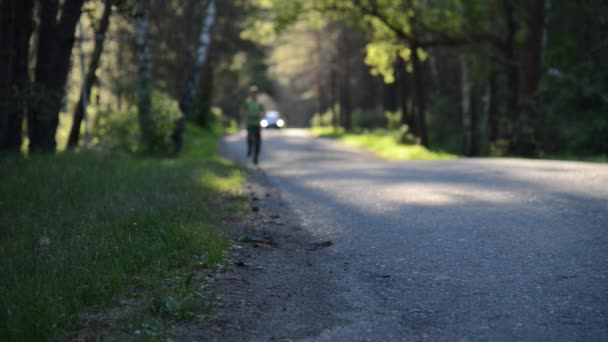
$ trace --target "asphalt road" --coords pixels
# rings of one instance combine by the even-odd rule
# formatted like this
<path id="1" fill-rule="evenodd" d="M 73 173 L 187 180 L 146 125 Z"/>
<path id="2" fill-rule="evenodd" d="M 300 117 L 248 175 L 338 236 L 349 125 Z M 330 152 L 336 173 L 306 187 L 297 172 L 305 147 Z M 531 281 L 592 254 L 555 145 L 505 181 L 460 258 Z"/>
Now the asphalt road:
<path id="1" fill-rule="evenodd" d="M 608 340 L 608 166 L 603 164 L 507 159 L 468 159 L 445 161 L 390 162 L 330 140 L 310 138 L 301 130 L 264 131 L 260 168 L 278 190 L 306 233 L 320 241 L 331 240 L 334 244 L 319 254 L 314 271 L 326 281 L 321 295 L 312 290 L 300 291 L 301 310 L 325 311 L 324 315 L 300 317 L 299 326 L 309 326 L 306 337 L 292 334 L 297 339 L 352 341 L 367 340 L 422 340 L 437 341 L 474 340 L 581 341 Z M 223 152 L 230 158 L 246 164 L 243 134 L 224 139 Z M 313 296 L 326 297 L 321 308 Z M 275 274 L 279 278 L 298 276 L 293 274 Z M 327 324 L 318 324 L 326 314 Z"/>

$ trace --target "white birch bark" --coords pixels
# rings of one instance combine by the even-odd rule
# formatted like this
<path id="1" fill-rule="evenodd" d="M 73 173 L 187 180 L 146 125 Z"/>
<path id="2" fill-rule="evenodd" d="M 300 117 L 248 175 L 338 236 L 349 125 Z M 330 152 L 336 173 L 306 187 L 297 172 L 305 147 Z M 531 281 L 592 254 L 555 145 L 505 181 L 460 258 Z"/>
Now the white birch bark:
<path id="1" fill-rule="evenodd" d="M 208 56 L 211 39 L 211 31 L 216 15 L 216 9 L 215 0 L 209 0 L 203 18 L 201 30 L 198 39 L 198 44 L 194 63 L 189 73 L 180 102 L 180 108 L 183 114 L 181 118 L 177 120 L 172 136 L 176 155 L 180 153 L 183 143 L 183 134 L 185 127 L 186 116 L 190 114 L 193 108 L 196 92 L 199 88 L 201 80 L 201 74 L 206 62 Z"/>
<path id="2" fill-rule="evenodd" d="M 198 38 L 198 44 L 194 64 L 188 76 L 181 103 L 181 108 L 184 115 L 189 114 L 192 109 L 196 92 L 200 85 L 201 79 L 201 74 L 208 56 L 211 39 L 211 31 L 216 15 L 216 9 L 215 0 L 209 0 L 203 19 L 200 34 Z"/>

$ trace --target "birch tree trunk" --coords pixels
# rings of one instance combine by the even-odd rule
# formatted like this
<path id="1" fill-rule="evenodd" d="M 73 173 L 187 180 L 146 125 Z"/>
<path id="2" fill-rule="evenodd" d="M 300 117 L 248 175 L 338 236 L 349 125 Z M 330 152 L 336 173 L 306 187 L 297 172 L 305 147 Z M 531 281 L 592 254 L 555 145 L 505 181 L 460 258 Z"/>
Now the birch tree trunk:
<path id="1" fill-rule="evenodd" d="M 84 85 L 83 90 L 81 94 L 73 116 L 73 122 L 68 141 L 68 148 L 73 148 L 77 146 L 79 141 L 81 124 L 85 115 L 86 105 L 90 97 L 90 93 L 93 85 L 97 80 L 96 73 L 104 47 L 105 35 L 109 26 L 110 18 L 112 10 L 112 5 L 115 0 L 105 0 L 104 9 L 99 26 L 95 31 L 95 38 L 94 49 L 88 69 L 87 73 L 83 81 Z"/>
<path id="2" fill-rule="evenodd" d="M 196 93 L 199 88 L 201 80 L 201 75 L 207 59 L 211 42 L 211 31 L 216 15 L 216 9 L 215 0 L 209 0 L 207 6 L 203 20 L 200 34 L 198 38 L 198 45 L 194 63 L 187 78 L 182 97 L 180 101 L 180 108 L 183 114 L 181 118 L 177 120 L 176 125 L 172 134 L 172 138 L 175 146 L 175 154 L 179 154 L 182 148 L 183 142 L 183 134 L 185 127 L 185 121 L 192 111 L 194 106 L 194 101 Z"/>
<path id="3" fill-rule="evenodd" d="M 153 151 L 155 143 L 153 133 L 153 127 L 151 117 L 151 78 L 152 68 L 150 56 L 148 33 L 149 27 L 149 0 L 138 0 L 138 12 L 136 27 L 136 43 L 139 74 L 138 89 L 138 116 L 140 127 L 142 145 L 147 152 Z"/>

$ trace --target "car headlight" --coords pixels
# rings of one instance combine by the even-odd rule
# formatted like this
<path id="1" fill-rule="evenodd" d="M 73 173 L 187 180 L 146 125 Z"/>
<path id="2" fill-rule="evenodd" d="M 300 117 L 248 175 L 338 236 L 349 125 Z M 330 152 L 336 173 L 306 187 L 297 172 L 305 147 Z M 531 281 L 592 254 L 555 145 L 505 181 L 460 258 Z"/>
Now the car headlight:
<path id="1" fill-rule="evenodd" d="M 285 124 L 284 120 L 282 119 L 278 119 L 276 123 L 278 127 L 283 127 Z"/>
<path id="2" fill-rule="evenodd" d="M 261 120 L 260 123 L 261 127 L 265 128 L 268 127 L 268 121 L 265 119 Z"/>

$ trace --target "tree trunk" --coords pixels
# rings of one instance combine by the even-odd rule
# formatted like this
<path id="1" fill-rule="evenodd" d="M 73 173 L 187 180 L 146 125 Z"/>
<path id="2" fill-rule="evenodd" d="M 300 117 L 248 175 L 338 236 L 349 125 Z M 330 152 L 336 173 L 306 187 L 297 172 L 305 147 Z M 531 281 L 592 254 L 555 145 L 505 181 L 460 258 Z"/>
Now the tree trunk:
<path id="1" fill-rule="evenodd" d="M 151 77 L 152 67 L 150 57 L 149 42 L 148 38 L 149 22 L 149 0 L 138 0 L 139 11 L 137 19 L 136 36 L 136 43 L 138 62 L 139 75 L 138 94 L 138 116 L 141 132 L 142 145 L 147 152 L 153 152 L 155 143 L 153 129 L 153 123 L 151 117 Z"/>
<path id="2" fill-rule="evenodd" d="M 480 123 L 482 115 L 481 88 L 472 85 L 471 90 L 471 130 L 472 134 L 471 147 L 471 156 L 479 156 L 481 151 L 481 138 L 480 140 L 481 134 Z"/>
<path id="3" fill-rule="evenodd" d="M 326 103 L 325 96 L 323 92 L 322 81 L 323 77 L 322 72 L 322 51 L 321 32 L 316 30 L 313 34 L 314 36 L 315 50 L 313 60 L 315 61 L 314 68 L 314 84 L 316 103 L 316 110 L 317 114 L 321 115 L 325 112 L 326 108 Z"/>
<path id="4" fill-rule="evenodd" d="M 507 36 L 505 42 L 504 57 L 507 70 L 507 80 L 508 86 L 507 105 L 508 117 L 515 121 L 517 117 L 517 113 L 519 104 L 519 66 L 515 54 L 515 37 L 517 30 L 517 25 L 515 19 L 515 9 L 512 0 L 503 0 L 505 14 L 507 25 Z"/>
<path id="5" fill-rule="evenodd" d="M 460 57 L 461 71 L 461 113 L 463 132 L 463 154 L 466 156 L 473 156 L 473 135 L 471 101 L 471 86 L 469 64 L 465 55 L 461 53 Z"/>
<path id="6" fill-rule="evenodd" d="M 528 40 L 527 44 L 528 58 L 526 68 L 527 73 L 526 82 L 526 90 L 525 105 L 518 121 L 511 147 L 512 152 L 520 155 L 531 156 L 535 154 L 536 150 L 535 134 L 534 130 L 536 118 L 536 98 L 541 77 L 541 71 L 543 47 L 543 40 L 545 12 L 545 0 L 533 0 L 530 4 L 530 12 L 528 26 Z"/>
<path id="7" fill-rule="evenodd" d="M 351 115 L 352 110 L 351 105 L 350 82 L 350 67 L 347 65 L 343 65 L 340 80 L 339 94 L 340 110 L 340 118 L 341 124 L 346 131 L 351 130 Z"/>
<path id="8" fill-rule="evenodd" d="M 355 80 L 355 87 L 359 92 L 355 99 L 358 100 L 354 105 L 355 108 L 359 108 L 363 110 L 375 112 L 376 111 L 379 98 L 379 89 L 377 79 L 373 77 L 368 68 L 369 67 L 364 64 L 365 54 L 363 46 L 361 49 L 363 51 L 361 57 L 357 61 L 356 65 L 358 77 Z"/>
<path id="9" fill-rule="evenodd" d="M 549 37 L 549 25 L 552 9 L 552 4 L 551 0 L 545 0 L 544 18 L 542 31 L 542 51 L 544 51 L 546 47 Z M 543 53 L 541 57 L 541 69 L 545 64 L 545 54 Z"/>
<path id="10" fill-rule="evenodd" d="M 65 86 L 69 72 L 72 48 L 75 40 L 75 29 L 81 14 L 81 10 L 84 0 L 66 0 L 61 8 L 61 14 L 58 22 L 57 17 L 59 10 L 58 1 L 54 0 L 41 1 L 40 13 L 39 41 L 37 59 L 37 64 L 35 70 L 34 101 L 32 110 L 28 112 L 28 133 L 30 140 L 29 150 L 51 152 L 56 148 L 55 136 L 59 120 L 59 114 L 65 94 Z"/>
<path id="11" fill-rule="evenodd" d="M 198 102 L 199 106 L 195 109 L 196 111 L 194 119 L 194 123 L 203 128 L 209 127 L 210 123 L 214 84 L 214 60 L 210 57 L 205 66 L 202 73 L 205 81 L 199 88 Z"/>
<path id="12" fill-rule="evenodd" d="M 198 38 L 198 43 L 195 61 L 187 78 L 186 85 L 180 101 L 180 108 L 182 112 L 182 117 L 177 120 L 176 125 L 172 134 L 172 138 L 175 146 L 175 154 L 179 154 L 182 148 L 183 142 L 183 134 L 185 127 L 185 122 L 187 118 L 192 112 L 196 93 L 199 88 L 201 79 L 201 75 L 207 59 L 211 40 L 211 31 L 216 15 L 216 7 L 215 0 L 209 0 L 203 20 L 200 34 Z"/>
<path id="13" fill-rule="evenodd" d="M 52 61 L 53 53 L 53 47 L 56 39 L 55 34 L 57 23 L 56 19 L 59 8 L 58 0 L 50 0 L 46 1 L 40 1 L 39 10 L 38 44 L 36 52 L 35 81 L 38 85 L 48 81 L 50 65 Z"/>
<path id="14" fill-rule="evenodd" d="M 416 124 L 415 133 L 420 140 L 420 144 L 428 148 L 429 146 L 426 128 L 426 120 L 425 116 L 426 106 L 425 91 L 423 75 L 423 69 L 417 53 L 417 45 L 412 45 L 412 59 L 414 72 L 414 76 L 416 99 Z"/>
<path id="15" fill-rule="evenodd" d="M 430 72 L 431 95 L 439 94 L 439 86 L 440 82 L 439 73 L 437 65 L 437 59 L 435 55 L 435 49 L 429 49 L 428 54 L 428 61 Z"/>
<path id="16" fill-rule="evenodd" d="M 528 46 L 527 85 L 527 102 L 532 105 L 536 96 L 541 77 L 541 71 L 544 42 L 543 41 L 545 21 L 545 0 L 533 0 L 531 4 L 531 10 L 528 28 Z M 527 114 L 533 115 L 532 110 Z"/>
<path id="17" fill-rule="evenodd" d="M 347 37 L 348 33 L 343 27 L 340 37 L 339 59 L 340 63 L 340 68 L 339 77 L 340 75 L 339 85 L 340 118 L 341 123 L 345 130 L 351 130 L 351 110 L 352 112 L 351 103 L 351 93 L 350 84 L 351 80 L 350 49 L 349 50 L 350 45 Z"/>
<path id="18" fill-rule="evenodd" d="M 415 135 L 415 119 L 413 113 L 409 109 L 409 104 L 411 96 L 410 92 L 409 81 L 409 75 L 406 71 L 405 62 L 400 59 L 397 66 L 397 80 L 399 84 L 399 106 L 401 110 L 401 123 L 407 125 L 411 133 Z"/>
<path id="19" fill-rule="evenodd" d="M 498 110 L 497 95 L 498 91 L 497 86 L 497 74 L 495 70 L 491 70 L 489 77 L 488 86 L 489 87 L 488 92 L 487 119 L 488 117 L 488 139 L 490 143 L 494 143 L 498 140 L 499 136 L 498 121 Z"/>
<path id="20" fill-rule="evenodd" d="M 335 131 L 339 126 L 339 114 L 337 110 L 336 111 L 336 106 L 338 102 L 337 95 L 338 91 L 337 90 L 337 60 L 335 51 L 332 51 L 332 56 L 330 70 L 330 95 L 331 99 L 330 100 L 332 116 L 332 126 Z"/>
<path id="21" fill-rule="evenodd" d="M 398 110 L 398 82 L 397 80 L 399 76 L 396 75 L 396 79 L 395 82 L 388 84 L 384 84 L 384 89 L 383 93 L 384 97 L 383 106 L 384 111 L 394 112 Z"/>
<path id="22" fill-rule="evenodd" d="M 105 39 L 105 35 L 109 26 L 110 18 L 112 10 L 112 5 L 115 0 L 105 0 L 104 9 L 99 26 L 95 31 L 95 38 L 94 49 L 85 79 L 83 80 L 84 84 L 84 93 L 81 92 L 73 117 L 73 121 L 68 141 L 68 148 L 73 148 L 77 146 L 80 134 L 81 124 L 86 110 L 85 105 L 89 100 L 92 87 L 97 80 L 96 73 L 103 50 Z"/>
<path id="23" fill-rule="evenodd" d="M 18 151 L 22 142 L 22 126 L 24 113 L 27 108 L 25 105 L 29 90 L 30 84 L 28 73 L 29 41 L 33 28 L 33 0 L 5 0 L 0 3 L 0 96 L 2 100 L 0 104 L 0 152 L 8 150 Z"/>

